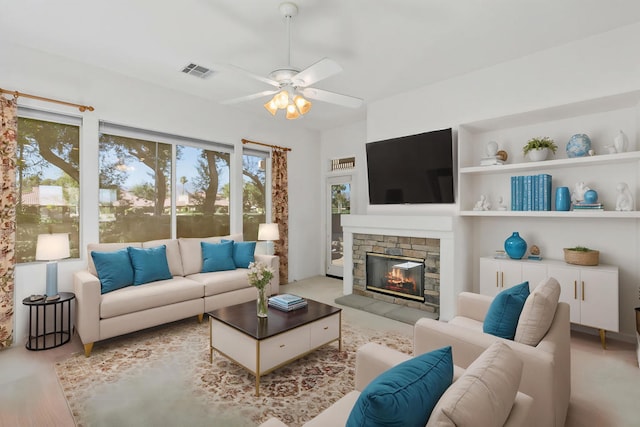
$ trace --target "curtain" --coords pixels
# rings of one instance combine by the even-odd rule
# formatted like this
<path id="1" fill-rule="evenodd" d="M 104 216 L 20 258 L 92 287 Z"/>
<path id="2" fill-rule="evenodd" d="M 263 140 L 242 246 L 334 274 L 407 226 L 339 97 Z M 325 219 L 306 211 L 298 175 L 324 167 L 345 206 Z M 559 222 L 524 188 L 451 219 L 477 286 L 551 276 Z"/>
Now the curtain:
<path id="1" fill-rule="evenodd" d="M 6 349 L 12 345 L 14 335 L 13 331 L 14 297 L 16 209 L 15 171 L 16 167 L 17 129 L 17 104 L 15 99 L 10 100 L 0 96 L 0 217 L 0 329 L 0 349 Z"/>
<path id="2" fill-rule="evenodd" d="M 288 184 L 287 161 L 287 152 L 283 150 L 274 150 L 272 152 L 272 222 L 277 223 L 278 225 L 280 239 L 274 243 L 275 247 L 275 252 L 279 257 L 279 264 L 280 284 L 288 284 Z"/>

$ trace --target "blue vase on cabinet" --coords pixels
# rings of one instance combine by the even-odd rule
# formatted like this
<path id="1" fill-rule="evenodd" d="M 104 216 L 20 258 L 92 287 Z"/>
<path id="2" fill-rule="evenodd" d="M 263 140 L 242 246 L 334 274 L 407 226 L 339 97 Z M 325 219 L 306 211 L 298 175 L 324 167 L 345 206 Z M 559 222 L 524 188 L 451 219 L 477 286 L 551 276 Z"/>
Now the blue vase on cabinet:
<path id="1" fill-rule="evenodd" d="M 515 259 L 521 259 L 524 255 L 526 251 L 527 247 L 526 241 L 520 236 L 518 232 L 513 232 L 513 234 L 505 240 L 504 247 L 505 251 L 510 258 Z"/>

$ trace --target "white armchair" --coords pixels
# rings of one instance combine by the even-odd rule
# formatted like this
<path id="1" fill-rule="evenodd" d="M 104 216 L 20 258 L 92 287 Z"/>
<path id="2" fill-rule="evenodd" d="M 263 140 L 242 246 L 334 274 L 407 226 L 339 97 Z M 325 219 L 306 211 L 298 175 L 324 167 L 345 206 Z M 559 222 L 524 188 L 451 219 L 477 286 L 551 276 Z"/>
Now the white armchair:
<path id="1" fill-rule="evenodd" d="M 458 311 L 456 316 L 447 323 L 425 318 L 416 321 L 414 332 L 414 353 L 418 355 L 448 345 L 452 345 L 453 363 L 465 369 L 496 340 L 508 344 L 524 362 L 522 377 L 519 390 L 534 399 L 534 406 L 531 413 L 533 425 L 549 427 L 553 426 L 560 427 L 564 425 L 568 407 L 571 388 L 569 306 L 565 303 L 558 303 L 550 327 L 537 345 L 533 346 L 497 337 L 483 332 L 483 321 L 494 298 L 477 294 L 462 292 L 458 298 Z M 519 325 L 524 321 L 521 315 Z"/>

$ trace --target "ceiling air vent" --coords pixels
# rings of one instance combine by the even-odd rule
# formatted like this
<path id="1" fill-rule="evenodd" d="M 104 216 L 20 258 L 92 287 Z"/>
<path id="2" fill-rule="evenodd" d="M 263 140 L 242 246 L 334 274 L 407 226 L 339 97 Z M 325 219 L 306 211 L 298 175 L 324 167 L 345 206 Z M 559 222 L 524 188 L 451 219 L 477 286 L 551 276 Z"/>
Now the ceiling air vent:
<path id="1" fill-rule="evenodd" d="M 192 63 L 191 63 L 182 69 L 183 73 L 195 76 L 203 79 L 208 77 L 215 72 L 207 67 L 202 66 Z"/>

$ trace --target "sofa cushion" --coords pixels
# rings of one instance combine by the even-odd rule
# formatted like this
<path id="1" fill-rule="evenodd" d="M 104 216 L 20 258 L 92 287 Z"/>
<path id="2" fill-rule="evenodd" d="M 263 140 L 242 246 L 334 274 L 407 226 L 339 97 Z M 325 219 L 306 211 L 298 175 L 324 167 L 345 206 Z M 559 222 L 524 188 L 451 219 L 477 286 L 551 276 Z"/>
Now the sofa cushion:
<path id="1" fill-rule="evenodd" d="M 101 293 L 104 294 L 133 284 L 134 274 L 129 254 L 127 249 L 123 248 L 115 251 L 108 252 L 90 251 L 90 257 L 94 264 L 101 286 Z"/>
<path id="2" fill-rule="evenodd" d="M 438 402 L 429 419 L 426 427 L 446 427 L 463 426 L 488 427 L 503 426 L 510 414 L 520 383 L 523 366 L 523 362 L 509 346 L 503 342 L 496 341 L 483 352 L 468 368 L 460 378 L 447 389 Z"/>
<path id="3" fill-rule="evenodd" d="M 100 307 L 100 317 L 103 319 L 141 311 L 158 307 L 167 306 L 171 304 L 202 298 L 204 290 L 201 283 L 181 277 L 176 277 L 169 280 L 163 280 L 149 283 L 143 286 L 131 286 L 124 288 L 102 295 Z"/>
<path id="4" fill-rule="evenodd" d="M 303 427 L 317 427 L 340 426 L 345 425 L 345 421 L 360 395 L 360 391 L 351 391 L 345 395 L 336 402 L 327 408 L 314 418 L 303 425 Z"/>
<path id="5" fill-rule="evenodd" d="M 95 243 L 87 245 L 87 253 L 91 254 L 92 251 L 105 252 L 111 252 L 122 249 L 125 249 L 130 246 L 135 247 L 142 247 L 142 244 L 139 242 L 131 242 L 129 243 Z M 98 276 L 93 259 L 89 254 L 87 268 L 89 272 L 95 276 Z"/>
<path id="6" fill-rule="evenodd" d="M 227 292 L 251 287 L 248 281 L 248 269 L 235 269 L 233 270 L 204 273 L 199 273 L 187 276 L 187 278 L 198 282 L 204 285 L 204 296 L 210 296 Z"/>
<path id="7" fill-rule="evenodd" d="M 483 325 L 483 332 L 491 334 L 503 338 L 513 340 L 515 335 L 517 324 L 525 302 L 529 294 L 529 282 L 524 282 L 507 289 L 501 292 L 494 298 L 485 317 Z"/>
<path id="8" fill-rule="evenodd" d="M 150 248 L 165 245 L 166 247 L 166 256 L 170 271 L 172 276 L 184 276 L 184 272 L 182 262 L 179 244 L 177 239 L 163 239 L 159 240 L 154 240 L 141 243 L 143 248 Z"/>
<path id="9" fill-rule="evenodd" d="M 161 280 L 171 279 L 172 277 L 168 264 L 166 254 L 166 246 L 162 245 L 154 248 L 138 248 L 128 247 L 129 254 L 134 273 L 134 285 L 139 285 Z"/>
<path id="10" fill-rule="evenodd" d="M 352 427 L 398 426 L 409 427 L 424 427 L 434 407 L 447 388 L 451 385 L 453 377 L 453 367 L 451 347 L 447 346 L 412 358 L 389 369 L 377 377 L 364 388 L 351 412 L 345 426 Z"/>
<path id="11" fill-rule="evenodd" d="M 245 242 L 239 242 L 233 241 L 233 259 L 235 264 L 237 268 L 248 268 L 249 264 L 255 261 L 255 251 L 257 242 L 253 241 Z M 230 240 L 223 239 L 222 242 L 226 242 Z"/>
<path id="12" fill-rule="evenodd" d="M 242 234 L 233 234 L 233 235 L 202 238 L 178 238 L 181 255 L 184 276 L 202 272 L 202 252 L 200 242 L 217 243 L 224 239 L 236 241 L 242 241 L 243 239 Z"/>
<path id="13" fill-rule="evenodd" d="M 551 277 L 542 281 L 527 298 L 520 316 L 515 335 L 514 341 L 533 346 L 537 346 L 549 329 L 554 318 L 561 291 L 560 285 L 556 279 Z"/>
<path id="14" fill-rule="evenodd" d="M 212 272 L 232 270 L 236 268 L 233 258 L 233 241 L 224 241 L 219 243 L 213 243 L 201 242 L 203 262 L 202 267 L 202 272 Z"/>

